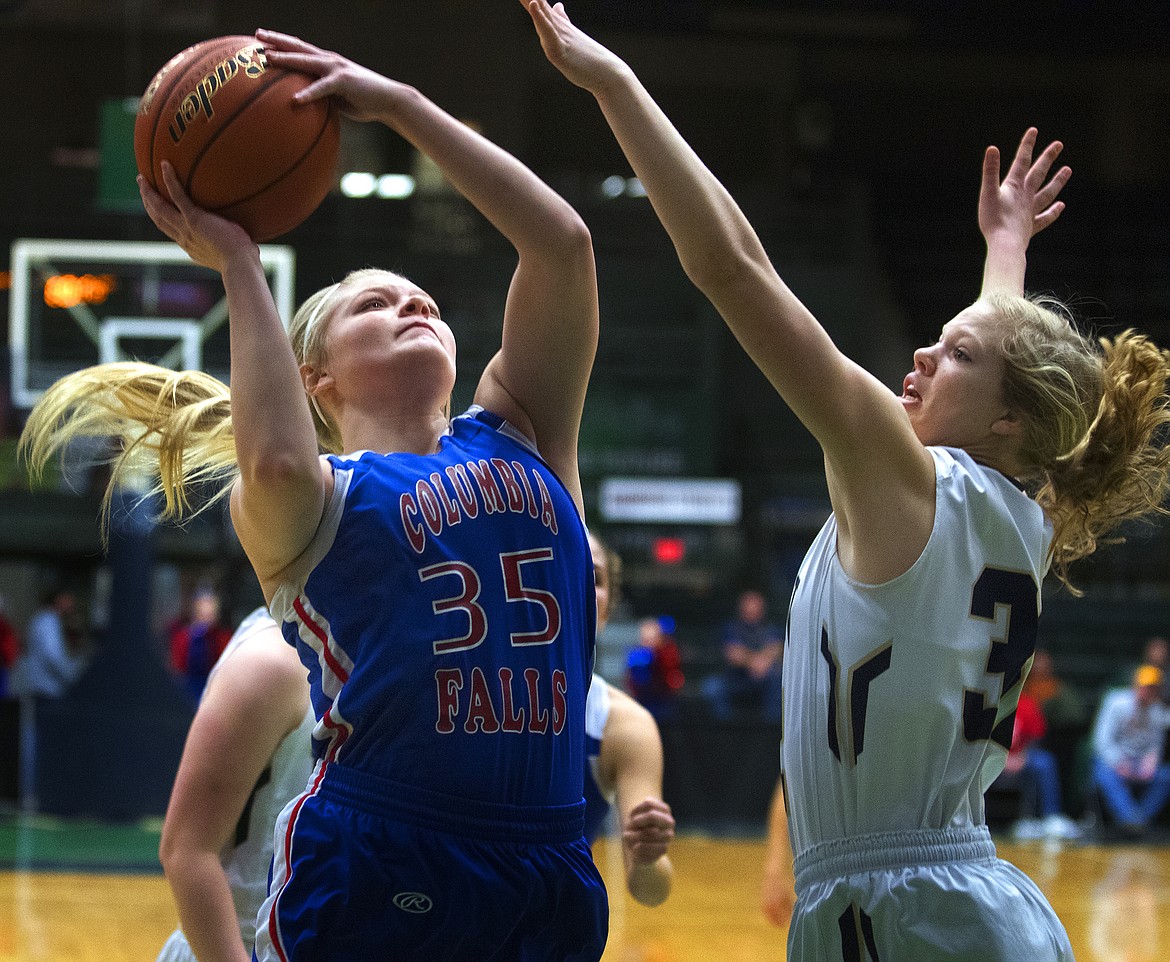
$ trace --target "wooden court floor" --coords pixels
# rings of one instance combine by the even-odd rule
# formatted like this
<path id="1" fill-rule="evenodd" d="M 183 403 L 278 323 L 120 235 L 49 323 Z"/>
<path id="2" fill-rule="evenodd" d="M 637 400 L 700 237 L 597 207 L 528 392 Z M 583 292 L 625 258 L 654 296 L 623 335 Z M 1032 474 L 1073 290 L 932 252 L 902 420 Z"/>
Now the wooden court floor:
<path id="1" fill-rule="evenodd" d="M 611 934 L 604 962 L 753 962 L 785 959 L 785 932 L 766 925 L 758 908 L 758 894 L 763 853 L 763 841 L 727 841 L 690 835 L 678 838 L 673 850 L 677 881 L 669 902 L 654 910 L 635 905 L 623 894 L 616 846 L 601 841 L 595 855 L 610 888 L 612 905 Z M 0 962 L 150 962 L 175 924 L 175 912 L 164 880 L 158 872 L 60 871 L 0 870 Z M 999 852 L 1036 880 L 1066 925 L 1079 962 L 1165 962 L 1170 959 L 1170 847 L 1085 845 L 1050 848 L 1039 842 L 1020 845 L 1003 842 Z"/>

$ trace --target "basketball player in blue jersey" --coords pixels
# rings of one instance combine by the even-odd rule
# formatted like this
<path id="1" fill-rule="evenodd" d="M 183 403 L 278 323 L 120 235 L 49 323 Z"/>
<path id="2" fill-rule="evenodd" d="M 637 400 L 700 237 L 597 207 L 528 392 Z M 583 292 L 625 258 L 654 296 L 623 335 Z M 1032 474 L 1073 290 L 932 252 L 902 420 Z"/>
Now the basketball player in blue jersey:
<path id="1" fill-rule="evenodd" d="M 978 216 L 987 249 L 981 298 L 943 326 L 939 342 L 917 351 L 899 396 L 840 352 L 823 328 L 781 280 L 739 207 L 678 134 L 625 63 L 573 26 L 561 4 L 524 0 L 548 58 L 569 80 L 593 93 L 672 240 L 686 272 L 719 311 L 739 341 L 822 447 L 833 514 L 807 554 L 792 599 L 784 665 L 782 772 L 797 889 L 787 957 L 794 962 L 1067 961 L 1073 954 L 1062 926 L 1034 883 L 997 856 L 983 818 L 983 792 L 1004 766 L 1015 704 L 1035 647 L 1041 583 L 1051 566 L 1059 579 L 1122 521 L 1158 511 L 1167 487 L 1167 354 L 1131 330 L 1097 344 L 1077 333 L 1063 304 L 1024 294 L 1025 255 L 1030 239 L 1060 216 L 1068 167 L 1048 176 L 1062 145 L 1053 142 L 1033 161 L 1037 130 L 1027 130 L 1003 181 L 997 149 L 985 152 Z"/>
<path id="2" fill-rule="evenodd" d="M 653 715 L 631 697 L 595 674 L 588 694 L 586 714 L 587 758 L 589 767 L 585 779 L 585 835 L 592 844 L 603 832 L 611 812 L 616 806 L 627 890 L 637 902 L 652 907 L 662 904 L 670 894 L 674 870 L 667 851 L 674 836 L 675 822 L 669 805 L 662 799 L 663 749 L 660 734 Z M 589 536 L 596 592 L 598 633 L 604 628 L 620 588 L 620 560 L 591 532 Z"/>
<path id="3" fill-rule="evenodd" d="M 313 766 L 309 740 L 315 723 L 302 663 L 263 607 L 244 619 L 212 670 L 188 733 L 170 799 L 160 842 L 160 858 L 179 913 L 180 925 L 161 950 L 156 962 L 245 962 L 252 957 L 258 911 L 266 895 L 275 821 L 287 802 L 303 792 Z"/>
<path id="4" fill-rule="evenodd" d="M 319 962 L 399 959 L 585 962 L 601 957 L 607 932 L 607 898 L 583 834 L 584 722 L 594 643 L 595 601 L 577 465 L 578 429 L 597 340 L 598 306 L 592 239 L 577 213 L 523 165 L 409 87 L 293 37 L 259 30 L 270 63 L 315 76 L 298 100 L 332 97 L 346 117 L 385 124 L 434 161 L 445 177 L 514 245 L 518 257 L 504 311 L 501 349 L 485 368 L 469 411 L 451 420 L 447 410 L 456 372 L 454 338 L 431 295 L 403 276 L 379 270 L 360 270 L 308 298 L 285 333 L 261 268 L 257 246 L 238 225 L 193 206 L 169 167 L 163 173 L 173 204 L 140 180 L 144 205 L 155 223 L 196 261 L 223 276 L 230 318 L 231 389 L 205 376 L 126 365 L 79 373 L 53 389 L 30 420 L 25 449 L 34 465 L 76 433 L 121 433 L 127 440 L 112 483 L 144 460 L 163 467 L 159 486 L 173 515 L 184 513 L 191 479 L 227 478 L 233 523 L 276 619 L 305 664 L 317 720 L 313 741 L 317 762 L 306 792 L 287 806 L 277 824 L 270 892 L 258 915 L 255 956 L 263 962 Z"/>

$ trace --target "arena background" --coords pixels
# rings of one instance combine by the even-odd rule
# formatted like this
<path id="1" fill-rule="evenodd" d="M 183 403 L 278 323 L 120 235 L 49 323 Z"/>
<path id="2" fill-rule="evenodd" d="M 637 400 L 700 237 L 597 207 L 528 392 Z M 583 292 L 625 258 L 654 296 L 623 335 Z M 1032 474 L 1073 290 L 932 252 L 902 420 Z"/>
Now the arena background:
<path id="1" fill-rule="evenodd" d="M 0 0 L 0 46 L 5 82 L 0 111 L 0 271 L 17 239 L 162 240 L 136 200 L 127 106 L 170 55 L 199 39 L 267 27 L 293 32 L 415 86 L 526 161 L 583 212 L 596 240 L 602 308 L 601 343 L 587 407 L 581 454 L 591 522 L 625 560 L 624 599 L 615 623 L 602 641 L 602 670 L 619 682 L 638 618 L 673 617 L 687 677 L 678 718 L 664 726 L 668 795 L 683 830 L 741 837 L 759 835 L 776 769 L 776 732 L 750 718 L 715 726 L 698 705 L 697 682 L 718 665 L 717 630 L 742 586 L 759 585 L 782 624 L 797 562 L 828 510 L 818 450 L 689 283 L 591 98 L 564 81 L 544 60 L 526 14 L 515 0 L 349 0 L 303 3 L 136 0 Z M 1170 7 L 1159 0 L 1017 2 L 962 0 L 576 0 L 569 13 L 630 62 L 682 131 L 747 211 L 783 275 L 847 351 L 892 385 L 900 384 L 912 352 L 978 293 L 983 249 L 975 218 L 982 150 L 992 142 L 1010 154 L 1026 126 L 1038 125 L 1042 141 L 1061 138 L 1074 173 L 1063 218 L 1032 245 L 1028 287 L 1065 296 L 1103 334 L 1133 325 L 1170 345 Z M 260 601 L 257 586 L 221 513 L 212 512 L 184 530 L 154 526 L 137 514 L 117 532 L 108 557 L 100 551 L 94 476 L 31 491 L 14 457 L 25 410 L 13 403 L 0 385 L 0 596 L 19 631 L 46 587 L 63 577 L 83 593 L 94 657 L 70 699 L 46 721 L 35 792 L 40 813 L 129 824 L 161 815 L 190 713 L 165 668 L 160 630 L 199 579 L 214 578 L 235 621 Z M 459 199 L 441 190 L 397 201 L 331 195 L 306 223 L 278 241 L 296 252 L 296 301 L 360 263 L 399 268 L 435 295 L 460 337 L 460 391 L 469 392 L 494 340 L 510 249 Z M 1040 641 L 1090 708 L 1150 635 L 1170 631 L 1170 528 L 1141 528 L 1075 572 L 1084 600 L 1048 591 Z M 724 479 L 739 496 L 731 523 L 613 520 L 601 492 L 613 480 Z M 407 146 L 388 132 L 346 125 L 342 169 L 427 176 Z M 18 810 L 16 702 L 4 702 L 0 739 L 0 803 Z M 1084 812 L 1078 753 L 1084 730 L 1067 733 L 1062 756 L 1073 815 Z M 0 326 L 9 329 L 9 274 L 2 275 Z"/>

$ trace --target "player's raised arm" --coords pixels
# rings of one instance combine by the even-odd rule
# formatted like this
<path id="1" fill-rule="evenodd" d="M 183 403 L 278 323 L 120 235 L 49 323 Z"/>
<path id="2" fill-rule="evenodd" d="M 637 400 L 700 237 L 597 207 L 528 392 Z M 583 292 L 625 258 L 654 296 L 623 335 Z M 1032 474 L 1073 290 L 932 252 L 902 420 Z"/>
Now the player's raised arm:
<path id="1" fill-rule="evenodd" d="M 167 200 L 140 176 L 139 186 L 147 212 L 158 227 L 188 253 L 194 262 L 218 271 L 224 283 L 230 320 L 231 382 L 231 415 L 239 473 L 232 495 L 232 513 L 238 535 L 258 576 L 263 584 L 301 554 L 318 525 L 329 478 L 318 460 L 318 444 L 297 362 L 278 313 L 254 242 L 239 225 L 198 207 L 187 196 L 169 164 L 163 164 L 163 179 L 172 200 Z"/>
<path id="2" fill-rule="evenodd" d="M 985 152 L 979 201 L 979 225 L 987 246 L 982 289 L 983 296 L 999 293 L 1021 296 L 1024 292 L 1027 247 L 1032 237 L 1056 221 L 1066 206 L 1057 197 L 1071 176 L 1071 169 L 1064 165 L 1048 179 L 1048 174 L 1063 148 L 1062 142 L 1053 141 L 1032 161 L 1039 131 L 1033 126 L 1024 133 L 1006 177 L 1000 178 L 1000 150 L 992 144 Z"/>
<path id="3" fill-rule="evenodd" d="M 552 8 L 545 0 L 525 1 L 546 56 L 569 80 L 593 94 L 670 237 L 688 275 L 721 314 L 734 334 L 780 395 L 821 444 L 832 475 L 831 490 L 847 536 L 855 514 L 874 514 L 879 526 L 873 541 L 885 543 L 887 556 L 903 567 L 913 561 L 929 530 L 934 469 L 912 431 L 896 395 L 838 350 L 828 333 L 777 274 L 752 226 L 729 193 L 687 144 L 627 64 L 572 24 L 562 4 Z M 890 511 L 891 503 L 905 508 L 902 518 Z"/>
<path id="4" fill-rule="evenodd" d="M 576 457 L 578 430 L 598 336 L 598 304 L 591 234 L 573 208 L 520 161 L 438 107 L 416 89 L 359 66 L 341 56 L 282 34 L 260 31 L 273 63 L 315 74 L 319 79 L 297 97 L 303 101 L 326 96 L 337 98 L 344 114 L 360 120 L 375 120 L 390 127 L 437 164 L 446 179 L 514 246 L 519 257 L 506 301 L 501 350 L 489 364 L 476 391 L 476 401 L 527 433 L 582 504 Z"/>

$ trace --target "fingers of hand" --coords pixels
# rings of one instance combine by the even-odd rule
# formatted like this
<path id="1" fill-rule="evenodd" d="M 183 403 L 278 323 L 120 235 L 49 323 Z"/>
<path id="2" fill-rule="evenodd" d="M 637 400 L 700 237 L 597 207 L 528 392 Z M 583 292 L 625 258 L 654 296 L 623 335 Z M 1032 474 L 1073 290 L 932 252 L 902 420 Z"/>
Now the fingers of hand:
<path id="1" fill-rule="evenodd" d="M 163 161 L 161 165 L 161 173 L 163 182 L 167 189 L 170 196 L 173 200 L 180 196 L 185 197 L 186 195 L 175 171 L 172 165 L 169 161 Z"/>
<path id="2" fill-rule="evenodd" d="M 1065 208 L 1064 202 L 1058 201 L 1040 213 L 1035 215 L 1033 221 L 1033 235 L 1050 225 L 1058 218 Z"/>
<path id="3" fill-rule="evenodd" d="M 673 818 L 667 817 L 645 818 L 631 821 L 624 831 L 624 835 L 641 838 L 668 839 L 674 837 L 675 825 Z"/>
<path id="4" fill-rule="evenodd" d="M 659 831 L 674 833 L 675 820 L 668 805 L 662 801 L 648 800 L 633 808 L 626 820 L 624 827 L 624 832 Z"/>
<path id="5" fill-rule="evenodd" d="M 266 52 L 275 52 L 279 54 L 283 54 L 289 51 L 299 51 L 307 53 L 319 53 L 320 49 L 295 36 L 277 31 L 261 28 L 256 31 L 255 37 L 267 46 L 271 46 L 272 50 Z"/>
<path id="6" fill-rule="evenodd" d="M 1036 193 L 1033 210 L 1042 211 L 1050 206 L 1071 177 L 1071 169 L 1065 165 Z"/>
<path id="7" fill-rule="evenodd" d="M 138 181 L 141 196 L 147 209 L 156 220 L 158 215 L 168 215 L 177 216 L 178 212 L 173 197 L 185 197 L 181 186 L 178 182 L 169 163 L 163 162 L 163 183 L 158 187 L 152 186 L 145 178 L 140 175 Z M 166 190 L 165 195 L 162 188 Z"/>
<path id="8" fill-rule="evenodd" d="M 623 831 L 623 843 L 632 850 L 651 845 L 660 850 L 659 854 L 666 849 L 675 834 L 675 821 L 669 813 L 647 813 L 630 819 Z"/>
<path id="9" fill-rule="evenodd" d="M 648 862 L 656 860 L 668 852 L 672 838 L 640 838 L 636 840 L 624 841 L 624 847 L 635 861 L 642 862 Z"/>
<path id="10" fill-rule="evenodd" d="M 1033 189 L 1038 188 L 1045 178 L 1063 148 L 1062 144 L 1058 141 L 1054 141 L 1045 150 L 1030 168 L 1024 182 Z"/>
<path id="11" fill-rule="evenodd" d="M 140 177 L 139 185 L 144 207 L 149 217 L 162 232 L 173 239 L 178 236 L 183 227 L 184 219 L 180 211 Z"/>
<path id="12" fill-rule="evenodd" d="M 1030 127 L 1025 132 L 1017 149 L 1016 155 L 1014 163 L 1024 162 L 1029 164 L 1038 134 L 1038 130 L 1034 127 Z"/>
<path id="13" fill-rule="evenodd" d="M 1000 154 L 998 148 L 994 146 L 989 146 L 985 152 L 983 164 L 983 178 L 985 182 L 994 186 L 998 185 L 1000 177 Z"/>

